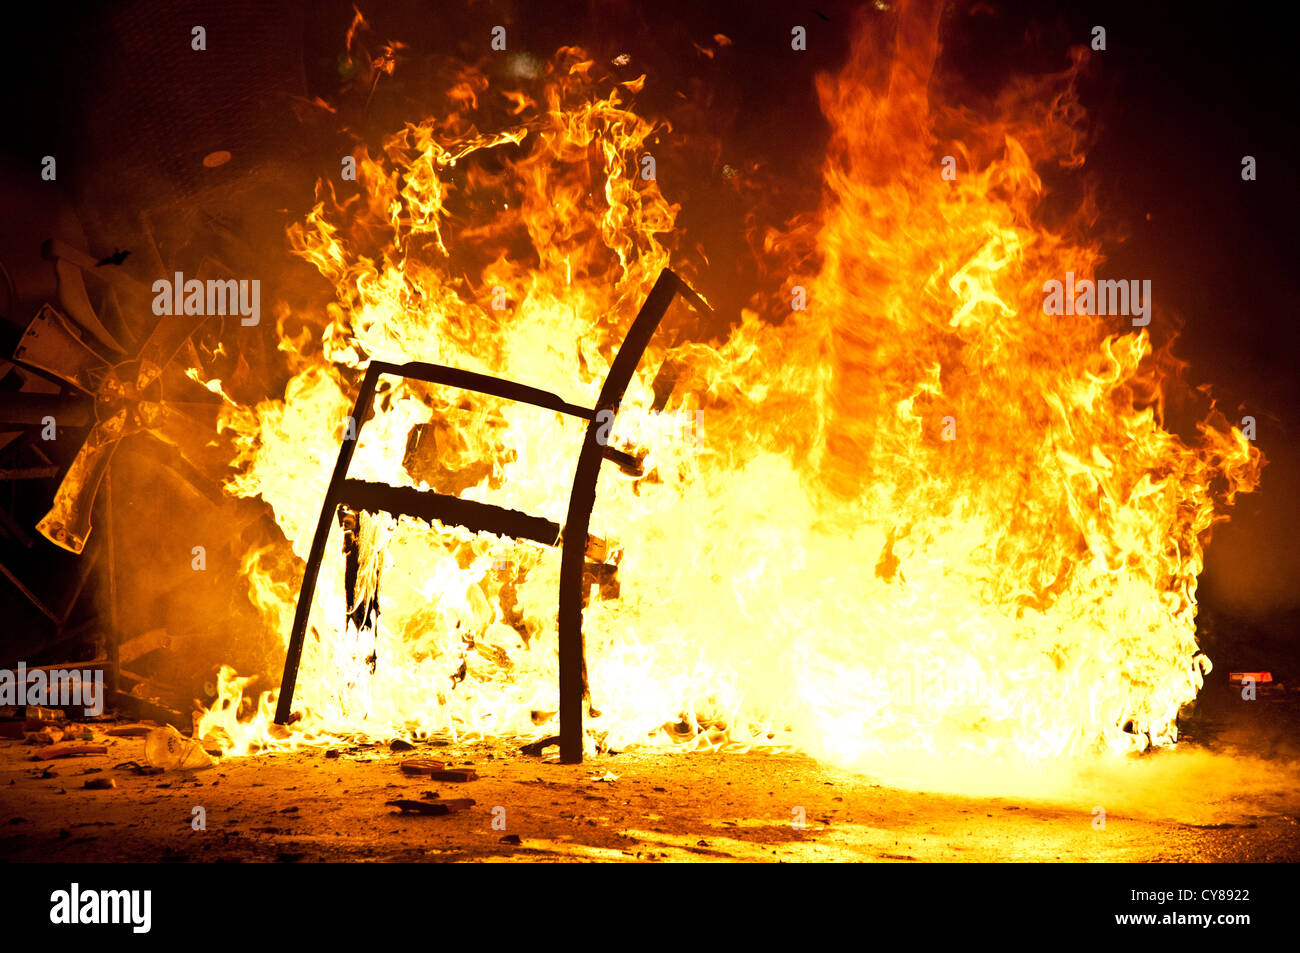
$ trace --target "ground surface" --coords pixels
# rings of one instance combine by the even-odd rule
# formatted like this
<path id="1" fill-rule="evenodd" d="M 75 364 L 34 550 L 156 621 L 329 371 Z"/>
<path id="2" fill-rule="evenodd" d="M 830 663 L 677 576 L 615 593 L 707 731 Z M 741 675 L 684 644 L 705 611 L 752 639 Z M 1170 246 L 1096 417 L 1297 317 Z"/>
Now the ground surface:
<path id="1" fill-rule="evenodd" d="M 1294 719 L 1300 698 L 1251 710 L 1252 722 L 1206 719 L 1200 749 L 1212 760 L 1195 775 L 1153 775 L 1155 786 L 1178 786 L 1176 798 L 1112 798 L 1104 831 L 1096 827 L 1088 805 L 1100 796 L 1088 789 L 1075 802 L 963 797 L 898 790 L 793 754 L 719 754 L 633 751 L 569 766 L 524 757 L 504 746 L 418 745 L 414 751 L 393 752 L 385 745 L 231 759 L 206 770 L 142 776 L 114 765 L 144 759 L 141 738 L 110 738 L 108 754 L 39 762 L 32 759 L 37 746 L 21 741 L 0 741 L 0 858 L 13 861 L 615 860 L 916 861 L 1268 861 L 1300 859 L 1300 807 L 1293 767 L 1277 749 L 1276 726 Z M 466 783 L 438 783 L 400 771 L 403 759 L 434 756 L 456 766 L 471 761 L 480 778 Z M 477 802 L 466 811 L 438 817 L 404 815 L 384 803 L 392 799 L 430 800 L 430 793 Z M 1240 762 L 1207 753 L 1231 732 L 1261 738 L 1271 761 Z M 115 789 L 85 789 L 87 779 L 113 778 Z M 195 807 L 202 807 L 207 830 L 194 830 Z M 1233 782 L 1234 771 L 1250 773 L 1250 785 Z M 802 831 L 793 825 L 800 807 L 807 822 Z"/>

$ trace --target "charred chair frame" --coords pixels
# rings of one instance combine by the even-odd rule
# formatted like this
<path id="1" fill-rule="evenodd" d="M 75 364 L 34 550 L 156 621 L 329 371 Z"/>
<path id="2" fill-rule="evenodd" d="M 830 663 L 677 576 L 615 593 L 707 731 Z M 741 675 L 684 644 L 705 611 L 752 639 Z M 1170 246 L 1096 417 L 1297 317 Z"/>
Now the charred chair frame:
<path id="1" fill-rule="evenodd" d="M 351 416 L 356 428 L 350 438 L 345 435 L 315 531 L 296 608 L 276 712 L 276 723 L 283 725 L 289 721 L 305 636 L 323 555 L 337 508 L 341 505 L 359 510 L 387 512 L 561 547 L 558 605 L 560 756 L 564 763 L 581 763 L 583 756 L 584 647 L 582 629 L 584 569 L 589 529 L 601 464 L 606 459 L 618 461 L 627 455 L 601 444 L 597 432 L 616 413 L 644 353 L 676 294 L 703 316 L 712 312 L 702 299 L 670 269 L 663 269 L 618 351 L 593 409 L 569 403 L 555 394 L 522 384 L 437 364 L 417 362 L 401 364 L 373 361 L 369 364 Z M 385 374 L 460 388 L 524 403 L 588 421 L 577 463 L 564 525 L 515 510 L 430 491 L 351 479 L 346 476 L 365 420 L 369 416 L 379 378 Z"/>

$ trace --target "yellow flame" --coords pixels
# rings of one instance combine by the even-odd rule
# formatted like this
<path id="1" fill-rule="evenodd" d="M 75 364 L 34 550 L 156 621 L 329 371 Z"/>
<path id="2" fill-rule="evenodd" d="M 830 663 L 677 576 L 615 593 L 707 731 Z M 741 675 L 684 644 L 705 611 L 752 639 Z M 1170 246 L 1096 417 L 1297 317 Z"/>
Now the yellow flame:
<path id="1" fill-rule="evenodd" d="M 934 18 L 903 14 L 887 76 L 881 48 L 864 32 L 843 72 L 818 81 L 832 136 L 818 221 L 764 243 L 791 263 L 784 301 L 800 285 L 809 305 L 774 322 L 749 309 L 721 344 L 657 345 L 648 353 L 615 429 L 615 443 L 656 430 L 651 381 L 666 358 L 680 369 L 666 413 L 703 424 L 649 445 L 645 480 L 604 468 L 592 532 L 611 541 L 622 593 L 592 600 L 584 618 L 593 708 L 587 744 L 792 745 L 843 765 L 870 766 L 892 757 L 972 755 L 1041 759 L 1173 743 L 1179 707 L 1194 698 L 1209 664 L 1195 645 L 1196 586 L 1207 531 L 1236 493 L 1254 488 L 1262 459 L 1237 429 L 1207 421 L 1190 444 L 1163 425 L 1163 371 L 1146 332 L 1097 318 L 1044 316 L 1041 285 L 1067 271 L 1090 277 L 1100 260 L 1088 201 L 1063 225 L 1039 221 L 1042 163 L 1081 164 L 1071 73 L 1016 88 L 993 120 L 931 103 L 928 84 L 936 48 Z M 293 550 L 252 553 L 243 570 L 268 626 L 287 640 L 301 570 L 359 376 L 368 360 L 434 361 L 526 382 L 592 404 L 622 335 L 662 266 L 677 210 L 637 169 L 661 127 L 637 115 L 579 49 L 561 49 L 547 71 L 540 103 L 519 92 L 500 96 L 516 127 L 482 134 L 474 117 L 496 95 L 482 75 L 468 70 L 447 115 L 408 126 L 359 163 L 360 200 L 340 203 L 325 193 L 291 242 L 339 291 L 321 340 L 287 345 L 296 372 L 282 399 L 226 411 L 238 449 L 232 493 L 266 500 Z M 219 702 L 198 724 L 240 753 L 341 733 L 446 732 L 458 737 L 535 737 L 554 732 L 556 553 L 405 519 L 374 522 L 383 558 L 375 634 L 347 623 L 341 530 L 328 545 L 294 704 L 304 717 L 288 732 L 271 728 L 274 691 L 241 714 L 242 680 L 223 670 Z M 391 379 L 360 439 L 351 475 L 502 503 L 562 522 L 580 434 L 551 413 Z M 415 426 L 437 444 L 434 463 L 402 465 Z M 955 182 L 940 175 L 944 147 L 961 158 Z"/>

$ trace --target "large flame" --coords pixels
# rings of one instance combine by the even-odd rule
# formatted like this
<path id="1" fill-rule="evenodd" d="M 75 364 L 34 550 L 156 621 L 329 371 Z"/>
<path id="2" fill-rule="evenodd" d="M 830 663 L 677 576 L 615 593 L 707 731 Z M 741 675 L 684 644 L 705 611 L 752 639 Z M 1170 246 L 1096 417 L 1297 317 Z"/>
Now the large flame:
<path id="1" fill-rule="evenodd" d="M 1146 331 L 1117 319 L 1045 316 L 1042 285 L 1069 272 L 1088 278 L 1101 260 L 1090 203 L 1045 225 L 1041 168 L 1082 164 L 1071 72 L 1016 87 L 992 119 L 930 102 L 937 33 L 933 12 L 904 12 L 888 42 L 864 30 L 845 69 L 818 82 L 831 131 L 822 208 L 813 226 L 767 237 L 767 255 L 790 259 L 782 302 L 806 295 L 805 311 L 757 300 L 721 345 L 660 343 L 648 353 L 615 429 L 615 439 L 652 434 L 644 480 L 604 467 L 592 532 L 612 542 L 622 592 L 614 599 L 594 594 L 584 619 L 593 709 L 587 744 L 791 745 L 836 762 L 866 767 L 892 757 L 970 754 L 1037 760 L 1173 743 L 1179 708 L 1195 697 L 1209 664 L 1195 644 L 1196 586 L 1207 532 L 1236 493 L 1256 485 L 1261 456 L 1235 427 L 1205 423 L 1192 443 L 1165 429 L 1162 368 Z M 301 570 L 361 370 L 370 359 L 434 361 L 520 380 L 591 405 L 622 335 L 662 266 L 677 210 L 638 169 L 661 129 L 628 107 L 643 80 L 616 85 L 577 49 L 562 49 L 539 82 L 542 96 L 500 92 L 468 69 L 440 117 L 408 126 L 359 162 L 360 196 L 339 202 L 329 188 L 291 242 L 339 291 L 321 340 L 284 339 L 295 374 L 283 398 L 226 414 L 240 451 L 231 491 L 269 504 L 297 559 L 273 548 L 249 555 L 244 573 L 269 626 L 287 639 Z M 376 632 L 358 631 L 345 606 L 342 529 L 330 538 L 294 703 L 304 716 L 287 734 L 270 726 L 274 692 L 239 717 L 245 681 L 223 671 L 220 701 L 197 726 L 241 753 L 337 733 L 535 737 L 555 731 L 557 553 L 404 519 L 373 521 L 365 554 L 380 591 Z M 359 444 L 351 475 L 503 503 L 562 522 L 580 433 L 554 415 L 483 397 L 389 379 Z M 654 374 L 669 359 L 678 380 L 663 414 L 652 414 Z M 402 465 L 414 426 L 437 448 L 424 468 Z M 958 159 L 955 181 L 940 175 L 945 152 Z M 505 102 L 514 122 L 491 124 Z"/>

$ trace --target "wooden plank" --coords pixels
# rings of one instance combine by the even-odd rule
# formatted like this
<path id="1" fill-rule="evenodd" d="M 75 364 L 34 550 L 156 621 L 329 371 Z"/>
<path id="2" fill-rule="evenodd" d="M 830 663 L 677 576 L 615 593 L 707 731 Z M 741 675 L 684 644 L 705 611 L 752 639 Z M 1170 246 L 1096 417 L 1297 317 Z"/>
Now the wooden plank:
<path id="1" fill-rule="evenodd" d="M 460 783 L 477 780 L 478 776 L 474 770 L 469 768 L 458 768 L 430 771 L 429 776 L 431 780 L 456 783 Z"/>
<path id="2" fill-rule="evenodd" d="M 410 758 L 400 764 L 400 769 L 406 774 L 428 775 L 445 770 L 446 766 L 445 762 L 424 758 Z"/>

